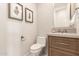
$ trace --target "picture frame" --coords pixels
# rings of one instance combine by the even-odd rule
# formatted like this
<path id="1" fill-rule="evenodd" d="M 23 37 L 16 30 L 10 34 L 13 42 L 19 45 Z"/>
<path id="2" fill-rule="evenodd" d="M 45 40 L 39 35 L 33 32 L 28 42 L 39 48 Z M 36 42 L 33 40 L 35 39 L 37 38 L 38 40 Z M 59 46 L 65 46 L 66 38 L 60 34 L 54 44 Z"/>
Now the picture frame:
<path id="1" fill-rule="evenodd" d="M 23 19 L 23 6 L 19 3 L 8 3 L 8 18 L 10 18 L 16 20 L 22 21 Z"/>
<path id="2" fill-rule="evenodd" d="M 33 23 L 33 11 L 27 8 L 25 8 L 25 22 Z"/>

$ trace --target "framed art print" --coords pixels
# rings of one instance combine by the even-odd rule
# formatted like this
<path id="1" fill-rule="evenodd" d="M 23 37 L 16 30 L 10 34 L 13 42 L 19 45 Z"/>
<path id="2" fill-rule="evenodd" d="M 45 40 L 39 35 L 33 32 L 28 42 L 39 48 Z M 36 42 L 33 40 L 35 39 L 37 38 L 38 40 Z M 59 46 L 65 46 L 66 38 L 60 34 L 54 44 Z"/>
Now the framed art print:
<path id="1" fill-rule="evenodd" d="M 23 6 L 21 4 L 17 3 L 9 3 L 8 6 L 8 17 L 12 19 L 22 21 L 23 19 Z"/>
<path id="2" fill-rule="evenodd" d="M 33 11 L 27 8 L 25 8 L 25 21 L 31 23 L 33 23 Z"/>

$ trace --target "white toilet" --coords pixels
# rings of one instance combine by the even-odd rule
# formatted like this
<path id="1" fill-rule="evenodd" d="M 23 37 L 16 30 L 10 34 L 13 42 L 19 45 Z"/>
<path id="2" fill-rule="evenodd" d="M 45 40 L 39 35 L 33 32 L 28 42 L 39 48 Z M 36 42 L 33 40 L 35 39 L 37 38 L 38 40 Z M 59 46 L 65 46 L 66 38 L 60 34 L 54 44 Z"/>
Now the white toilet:
<path id="1" fill-rule="evenodd" d="M 45 47 L 46 43 L 46 37 L 37 37 L 37 42 L 30 47 L 30 52 L 32 56 L 38 56 L 44 47 Z"/>

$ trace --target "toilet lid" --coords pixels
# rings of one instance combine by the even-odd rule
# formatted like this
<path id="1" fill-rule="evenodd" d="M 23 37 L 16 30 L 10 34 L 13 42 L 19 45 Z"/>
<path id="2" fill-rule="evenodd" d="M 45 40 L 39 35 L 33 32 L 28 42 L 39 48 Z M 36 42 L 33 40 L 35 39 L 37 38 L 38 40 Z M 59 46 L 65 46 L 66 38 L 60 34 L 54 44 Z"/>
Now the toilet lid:
<path id="1" fill-rule="evenodd" d="M 35 44 L 31 46 L 31 49 L 34 50 L 41 48 L 41 44 Z"/>

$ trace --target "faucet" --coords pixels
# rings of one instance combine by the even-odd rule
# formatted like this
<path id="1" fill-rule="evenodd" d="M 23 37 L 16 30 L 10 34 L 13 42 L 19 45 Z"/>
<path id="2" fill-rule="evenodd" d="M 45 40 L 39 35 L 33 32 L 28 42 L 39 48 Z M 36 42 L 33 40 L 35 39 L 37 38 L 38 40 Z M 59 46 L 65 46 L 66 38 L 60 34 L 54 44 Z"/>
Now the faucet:
<path id="1" fill-rule="evenodd" d="M 67 29 L 63 29 L 62 33 L 67 33 Z"/>

